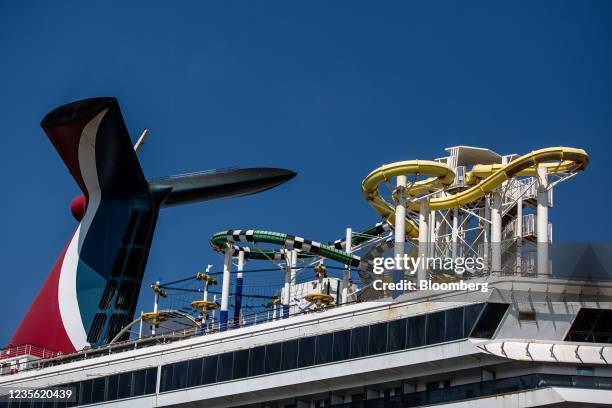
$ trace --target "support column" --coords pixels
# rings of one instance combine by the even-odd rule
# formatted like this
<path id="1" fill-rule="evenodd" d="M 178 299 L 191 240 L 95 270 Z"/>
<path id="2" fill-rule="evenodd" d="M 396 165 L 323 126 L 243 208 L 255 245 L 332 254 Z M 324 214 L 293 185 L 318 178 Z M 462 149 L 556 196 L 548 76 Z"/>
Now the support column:
<path id="1" fill-rule="evenodd" d="M 406 211 L 407 200 L 406 193 L 407 178 L 404 174 L 396 177 L 397 193 L 397 202 L 395 212 L 394 243 L 394 253 L 395 259 L 403 259 L 405 252 L 405 241 L 406 233 L 405 229 Z M 393 281 L 396 283 L 404 279 L 404 272 L 403 265 L 397 265 L 396 263 L 393 273 Z M 392 294 L 393 299 L 394 298 L 398 297 L 402 292 L 396 289 Z"/>
<path id="2" fill-rule="evenodd" d="M 159 297 L 159 289 L 160 281 L 156 281 L 155 283 L 154 294 L 154 303 L 153 310 L 154 316 L 157 316 L 158 311 Z M 156 333 L 156 326 L 155 320 L 152 325 L 151 326 L 151 334 L 154 336 Z M 157 317 L 154 319 L 157 320 Z"/>
<path id="3" fill-rule="evenodd" d="M 459 230 L 458 232 L 459 226 L 459 212 L 458 208 L 453 208 L 453 215 L 452 226 L 451 237 L 452 245 L 451 254 L 453 261 L 457 258 L 458 254 L 457 250 L 458 240 Z"/>
<path id="4" fill-rule="evenodd" d="M 424 280 L 427 268 L 426 262 L 425 262 L 429 252 L 428 250 L 429 244 L 428 242 L 429 238 L 428 222 L 429 216 L 429 199 L 423 199 L 420 201 L 419 220 L 419 238 L 418 255 L 420 259 L 417 274 L 417 281 Z"/>
<path id="5" fill-rule="evenodd" d="M 483 255 L 485 266 L 489 264 L 490 255 L 491 223 L 490 224 L 491 218 L 491 205 L 489 197 L 485 196 L 484 201 L 485 201 L 484 216 L 485 221 L 483 221 L 484 232 L 483 235 Z"/>
<path id="6" fill-rule="evenodd" d="M 548 274 L 548 246 L 549 242 L 548 233 L 548 182 L 547 171 L 545 167 L 541 165 L 537 167 L 537 177 L 538 181 L 537 196 L 537 251 L 537 270 L 538 274 Z"/>
<path id="7" fill-rule="evenodd" d="M 290 291 L 291 285 L 292 263 L 293 263 L 292 256 L 293 258 L 292 251 L 287 251 L 285 255 L 286 259 L 285 281 L 284 286 L 283 292 L 282 307 L 282 318 L 286 318 L 289 317 L 290 301 L 291 295 Z"/>
<path id="8" fill-rule="evenodd" d="M 522 233 L 523 225 L 523 201 L 522 196 L 517 199 L 517 215 L 515 228 L 516 244 L 516 272 L 521 274 L 522 270 L 522 245 L 523 231 Z"/>
<path id="9" fill-rule="evenodd" d="M 491 270 L 497 272 L 501 271 L 501 246 L 502 224 L 502 202 L 500 188 L 498 187 L 491 193 L 491 243 L 492 247 L 491 266 Z"/>
<path id="10" fill-rule="evenodd" d="M 348 289 L 350 277 L 350 265 L 347 265 L 343 273 L 343 277 L 342 298 L 341 303 L 344 304 L 348 302 Z M 350 227 L 346 229 L 345 246 L 345 252 L 350 255 L 352 254 L 352 230 Z"/>
<path id="11" fill-rule="evenodd" d="M 245 262 L 244 257 L 244 251 L 240 250 L 238 254 L 237 276 L 236 285 L 236 290 L 233 323 L 233 327 L 239 327 L 241 322 L 241 307 L 242 303 L 243 283 L 243 271 Z"/>
<path id="12" fill-rule="evenodd" d="M 233 249 L 230 243 L 226 244 L 224 262 L 223 274 L 221 306 L 219 314 L 219 323 L 220 331 L 224 331 L 227 330 L 229 303 L 230 282 L 231 278 L 232 257 L 232 253 Z"/>

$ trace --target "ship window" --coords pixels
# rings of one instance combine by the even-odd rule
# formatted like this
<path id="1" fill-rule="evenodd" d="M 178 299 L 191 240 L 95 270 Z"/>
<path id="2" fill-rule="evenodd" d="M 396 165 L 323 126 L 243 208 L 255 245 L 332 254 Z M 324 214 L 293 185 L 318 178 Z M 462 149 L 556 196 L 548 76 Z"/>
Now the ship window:
<path id="1" fill-rule="evenodd" d="M 425 343 L 425 331 L 426 315 L 419 315 L 407 319 L 407 348 L 411 348 L 423 346 Z"/>
<path id="2" fill-rule="evenodd" d="M 132 371 L 127 373 L 123 373 L 119 374 L 119 378 L 118 383 L 119 383 L 117 397 L 119 399 L 130 398 L 132 391 Z"/>
<path id="3" fill-rule="evenodd" d="M 228 381 L 232 379 L 233 352 L 227 352 L 229 353 L 224 353 L 219 356 L 217 371 L 217 382 Z"/>
<path id="4" fill-rule="evenodd" d="M 133 388 L 132 395 L 135 396 L 143 395 L 145 390 L 145 381 L 146 383 L 145 371 L 138 371 L 133 373 Z"/>
<path id="5" fill-rule="evenodd" d="M 251 349 L 249 361 L 249 376 L 254 376 L 261 375 L 265 373 L 265 346 L 259 346 Z"/>
<path id="6" fill-rule="evenodd" d="M 203 359 L 199 357 L 198 359 L 190 360 L 188 364 L 188 370 L 187 387 L 191 387 L 199 385 L 202 383 L 202 379 Z"/>
<path id="7" fill-rule="evenodd" d="M 117 282 L 114 280 L 109 280 L 106 286 L 102 297 L 99 304 L 99 309 L 104 310 L 108 309 L 111 304 L 111 302 L 117 286 Z"/>
<path id="8" fill-rule="evenodd" d="M 298 361 L 298 367 L 306 367 L 314 365 L 315 359 L 315 337 L 307 337 L 299 340 Z"/>
<path id="9" fill-rule="evenodd" d="M 100 378 L 97 378 L 92 381 L 92 397 L 91 402 L 96 403 L 103 402 L 105 397 L 105 390 L 106 386 L 105 382 L 106 382 L 104 377 Z"/>
<path id="10" fill-rule="evenodd" d="M 202 384 L 210 384 L 216 382 L 216 376 L 218 361 L 218 355 L 211 356 L 205 357 L 204 362 L 203 375 L 203 379 Z"/>
<path id="11" fill-rule="evenodd" d="M 444 332 L 445 312 L 435 312 L 427 315 L 426 334 L 426 344 L 432 344 L 439 343 L 444 341 Z"/>
<path id="12" fill-rule="evenodd" d="M 369 354 L 376 354 L 385 353 L 387 350 L 387 322 L 381 323 L 370 326 L 369 341 Z"/>
<path id="13" fill-rule="evenodd" d="M 400 319 L 398 320 L 390 321 L 388 324 L 389 330 L 388 328 L 389 345 L 388 350 L 391 351 L 403 350 L 406 346 L 406 319 Z"/>
<path id="14" fill-rule="evenodd" d="M 113 400 L 117 399 L 117 395 L 118 383 L 119 376 L 117 375 L 112 375 L 107 378 L 107 395 L 106 400 L 112 401 Z"/>
<path id="15" fill-rule="evenodd" d="M 492 338 L 504 315 L 508 308 L 508 304 L 494 303 L 487 303 L 470 336 L 470 337 L 485 338 Z"/>
<path id="16" fill-rule="evenodd" d="M 281 343 L 271 344 L 266 346 L 265 365 L 265 373 L 272 373 L 276 372 L 280 370 L 281 354 L 282 350 Z"/>
<path id="17" fill-rule="evenodd" d="M 91 403 L 92 385 L 92 380 L 81 381 L 80 391 L 79 396 L 80 396 L 79 400 L 79 404 L 82 405 L 89 404 Z"/>
<path id="18" fill-rule="evenodd" d="M 135 234 L 134 240 L 134 244 L 139 245 L 145 245 L 149 234 L 150 226 L 152 218 L 152 213 L 149 211 L 143 211 Z"/>
<path id="19" fill-rule="evenodd" d="M 248 374 L 248 367 L 249 349 L 234 351 L 233 364 L 233 379 L 245 378 Z"/>
<path id="20" fill-rule="evenodd" d="M 185 388 L 187 383 L 187 367 L 188 369 L 187 361 L 183 361 L 174 364 L 174 367 L 172 373 L 172 385 L 173 389 L 178 389 Z"/>
<path id="21" fill-rule="evenodd" d="M 103 313 L 97 313 L 94 318 L 87 337 L 87 341 L 91 343 L 97 343 L 106 320 L 106 315 Z"/>
<path id="22" fill-rule="evenodd" d="M 612 343 L 612 310 L 593 309 L 587 308 L 581 308 L 575 318 L 564 341 L 585 342 Z"/>
<path id="23" fill-rule="evenodd" d="M 350 352 L 351 358 L 356 358 L 361 357 L 367 355 L 368 351 L 368 342 L 369 326 L 364 326 L 352 329 L 351 338 L 351 350 Z"/>
<path id="24" fill-rule="evenodd" d="M 351 330 L 342 330 L 344 331 L 335 332 L 333 336 L 333 340 L 332 361 L 339 361 L 348 359 L 350 355 L 350 348 Z"/>
<path id="25" fill-rule="evenodd" d="M 450 341 L 458 339 L 464 337 L 463 330 L 463 312 L 464 308 L 456 308 L 445 311 L 445 334 L 444 341 Z"/>
<path id="26" fill-rule="evenodd" d="M 293 340 L 282 343 L 282 353 L 281 370 L 289 370 L 297 368 L 298 343 L 298 340 Z"/>
<path id="27" fill-rule="evenodd" d="M 157 378 L 157 368 L 150 368 L 146 370 L 146 381 L 145 394 L 152 394 L 156 392 Z"/>
<path id="28" fill-rule="evenodd" d="M 173 365 L 164 365 L 161 369 L 160 388 L 160 392 L 163 392 L 171 390 L 171 386 L 172 374 Z"/>
<path id="29" fill-rule="evenodd" d="M 484 304 L 480 303 L 478 304 L 473 304 L 465 307 L 464 316 L 464 336 L 468 336 L 472 330 L 483 308 Z"/>
<path id="30" fill-rule="evenodd" d="M 316 364 L 323 364 L 328 363 L 332 361 L 332 351 L 333 337 L 333 333 L 327 333 L 316 337 L 316 349 L 315 353 L 316 359 L 315 358 Z"/>
<path id="31" fill-rule="evenodd" d="M 111 276 L 114 277 L 118 277 L 120 276 L 127 253 L 127 249 L 125 248 L 120 248 L 115 258 L 115 259 L 112 270 L 111 271 Z"/>

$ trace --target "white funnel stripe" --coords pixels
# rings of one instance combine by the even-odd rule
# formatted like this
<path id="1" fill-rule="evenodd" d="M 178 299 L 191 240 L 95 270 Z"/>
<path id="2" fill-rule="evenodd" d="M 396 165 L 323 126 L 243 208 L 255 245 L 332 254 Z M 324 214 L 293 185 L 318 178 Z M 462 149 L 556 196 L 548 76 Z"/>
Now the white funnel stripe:
<path id="1" fill-rule="evenodd" d="M 89 196 L 86 211 L 75 234 L 68 247 L 62 265 L 58 288 L 58 303 L 63 324 L 69 338 L 76 350 L 80 350 L 85 347 L 90 345 L 87 339 L 87 334 L 81 316 L 77 295 L 76 280 L 81 247 L 91 225 L 100 203 L 101 195 L 97 171 L 95 151 L 96 138 L 99 126 L 108 109 L 106 109 L 93 118 L 84 128 L 81 135 L 78 148 L 78 161 L 82 177 Z"/>

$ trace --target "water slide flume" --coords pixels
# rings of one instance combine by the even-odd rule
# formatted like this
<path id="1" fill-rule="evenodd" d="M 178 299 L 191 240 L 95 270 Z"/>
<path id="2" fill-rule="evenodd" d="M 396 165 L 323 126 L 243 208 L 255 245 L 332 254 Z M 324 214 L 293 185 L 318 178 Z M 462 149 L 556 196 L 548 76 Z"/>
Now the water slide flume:
<path id="1" fill-rule="evenodd" d="M 544 166 L 549 175 L 574 173 L 586 169 L 590 156 L 582 149 L 566 147 L 554 147 L 537 150 L 519 157 L 507 164 L 481 165 L 474 165 L 472 170 L 466 174 L 466 184 L 473 184 L 472 187 L 454 194 L 429 199 L 429 210 L 442 210 L 460 207 L 476 201 L 492 191 L 510 178 L 521 176 L 535 176 L 539 165 Z M 408 186 L 407 193 L 410 199 L 409 209 L 418 213 L 419 209 L 418 195 L 442 190 L 451 185 L 455 177 L 454 172 L 443 163 L 428 161 L 413 160 L 394 163 L 382 166 L 370 173 L 362 183 L 362 193 L 371 206 L 386 220 L 395 225 L 395 211 L 394 206 L 385 200 L 380 193 L 379 188 L 380 184 L 388 182 L 393 178 L 402 175 L 411 175 L 417 177 L 426 177 Z M 406 218 L 406 235 L 411 238 L 418 238 L 418 226 L 412 219 Z"/>

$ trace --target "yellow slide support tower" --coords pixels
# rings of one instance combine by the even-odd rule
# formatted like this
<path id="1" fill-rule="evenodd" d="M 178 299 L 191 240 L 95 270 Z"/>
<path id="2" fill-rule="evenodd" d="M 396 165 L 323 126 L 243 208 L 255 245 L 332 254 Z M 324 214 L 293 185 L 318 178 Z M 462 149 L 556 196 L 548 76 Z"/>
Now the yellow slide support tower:
<path id="1" fill-rule="evenodd" d="M 480 165 L 476 164 L 466 175 L 465 184 L 473 186 L 457 193 L 431 199 L 429 203 L 430 210 L 442 210 L 460 207 L 473 202 L 491 192 L 505 181 L 518 176 L 536 176 L 538 166 L 544 166 L 549 174 L 569 174 L 584 170 L 588 166 L 589 157 L 585 150 L 568 147 L 553 147 L 536 150 L 519 157 L 507 164 Z M 384 218 L 395 225 L 395 207 L 385 200 L 380 193 L 379 188 L 380 184 L 400 175 L 412 175 L 416 178 L 425 177 L 408 185 L 407 194 L 411 200 L 408 206 L 410 210 L 418 212 L 419 206 L 418 197 L 445 189 L 452 184 L 455 178 L 455 174 L 446 164 L 434 161 L 412 160 L 384 165 L 371 172 L 362 182 L 362 193 L 371 206 Z M 406 235 L 410 238 L 418 237 L 418 227 L 411 219 L 406 218 Z"/>

